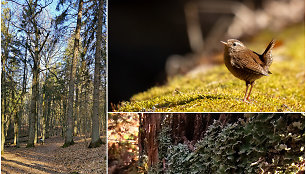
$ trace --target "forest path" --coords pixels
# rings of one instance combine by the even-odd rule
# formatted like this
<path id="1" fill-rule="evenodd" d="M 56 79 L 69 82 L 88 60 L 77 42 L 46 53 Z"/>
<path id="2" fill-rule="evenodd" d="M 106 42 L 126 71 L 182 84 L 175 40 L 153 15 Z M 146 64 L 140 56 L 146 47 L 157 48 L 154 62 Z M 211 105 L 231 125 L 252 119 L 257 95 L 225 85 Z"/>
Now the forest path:
<path id="1" fill-rule="evenodd" d="M 49 174 L 70 173 L 74 172 L 83 173 L 105 173 L 106 164 L 105 149 L 105 144 L 98 148 L 90 149 L 86 148 L 90 140 L 90 139 L 85 140 L 84 138 L 78 137 L 74 137 L 75 145 L 65 148 L 60 148 L 64 143 L 64 139 L 61 137 L 54 137 L 47 139 L 43 145 L 39 144 L 36 145 L 35 148 L 25 148 L 26 144 L 21 144 L 21 148 L 10 147 L 6 147 L 2 156 L 1 154 L 1 173 L 7 174 L 14 173 Z"/>

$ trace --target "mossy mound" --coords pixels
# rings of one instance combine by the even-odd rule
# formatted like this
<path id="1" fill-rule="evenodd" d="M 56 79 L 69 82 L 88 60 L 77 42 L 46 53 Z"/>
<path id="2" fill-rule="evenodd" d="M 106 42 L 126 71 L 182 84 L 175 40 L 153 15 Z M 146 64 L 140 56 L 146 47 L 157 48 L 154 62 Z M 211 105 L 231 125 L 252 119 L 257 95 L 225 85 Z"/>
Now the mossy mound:
<path id="1" fill-rule="evenodd" d="M 154 87 L 145 92 L 134 95 L 130 101 L 122 102 L 116 111 L 123 112 L 136 112 L 145 111 L 168 112 L 289 112 L 305 112 L 305 30 L 304 23 L 291 27 L 277 34 L 266 31 L 255 37 L 251 42 L 245 44 L 251 49 L 260 52 L 264 50 L 264 48 L 273 36 L 279 42 L 279 46 L 273 49 L 274 62 L 269 70 L 274 74 L 257 80 L 252 92 L 249 103 L 242 102 L 245 90 L 245 82 L 236 78 L 226 69 L 225 65 L 217 66 L 207 72 L 199 73 L 191 75 L 179 76 L 172 79 L 164 86 Z"/>

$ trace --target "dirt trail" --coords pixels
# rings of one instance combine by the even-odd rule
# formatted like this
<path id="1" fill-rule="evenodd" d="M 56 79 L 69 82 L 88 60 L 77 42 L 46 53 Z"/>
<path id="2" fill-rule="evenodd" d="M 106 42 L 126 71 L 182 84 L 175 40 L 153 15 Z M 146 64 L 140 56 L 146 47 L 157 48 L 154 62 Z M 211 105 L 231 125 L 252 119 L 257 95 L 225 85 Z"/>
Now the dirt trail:
<path id="1" fill-rule="evenodd" d="M 105 158 L 105 144 L 98 148 L 90 149 L 87 148 L 87 144 L 89 143 L 89 138 L 85 143 L 85 139 L 79 137 L 75 137 L 74 140 L 76 144 L 67 148 L 60 148 L 64 143 L 64 139 L 60 137 L 54 137 L 47 139 L 43 145 L 39 144 L 36 145 L 35 148 L 25 148 L 25 144 L 21 144 L 21 148 L 10 147 L 6 147 L 4 153 L 1 157 L 1 173 L 6 174 L 16 173 L 46 174 L 50 174 L 69 173 L 73 172 L 84 173 L 106 173 L 105 170 L 106 165 Z"/>

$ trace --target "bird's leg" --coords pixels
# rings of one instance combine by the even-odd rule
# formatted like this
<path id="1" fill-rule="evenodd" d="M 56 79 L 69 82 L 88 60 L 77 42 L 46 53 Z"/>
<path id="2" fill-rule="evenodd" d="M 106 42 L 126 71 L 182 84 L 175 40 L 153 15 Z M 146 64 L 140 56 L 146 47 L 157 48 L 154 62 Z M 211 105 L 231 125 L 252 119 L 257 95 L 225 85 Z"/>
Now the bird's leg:
<path id="1" fill-rule="evenodd" d="M 251 85 L 251 87 L 248 95 L 246 99 L 249 100 L 250 95 L 253 87 L 255 83 L 255 81 L 254 81 L 250 83 Z"/>
<path id="2" fill-rule="evenodd" d="M 247 82 L 246 83 L 246 88 L 245 95 L 243 101 L 244 102 L 246 102 L 248 92 L 249 84 L 251 83 Z"/>

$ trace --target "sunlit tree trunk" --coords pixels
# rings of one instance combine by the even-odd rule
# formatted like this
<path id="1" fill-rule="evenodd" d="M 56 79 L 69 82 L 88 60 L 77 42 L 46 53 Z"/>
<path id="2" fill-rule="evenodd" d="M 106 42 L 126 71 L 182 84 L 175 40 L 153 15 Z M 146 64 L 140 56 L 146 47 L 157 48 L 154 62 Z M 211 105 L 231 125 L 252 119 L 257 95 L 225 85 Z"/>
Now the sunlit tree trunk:
<path id="1" fill-rule="evenodd" d="M 78 133 L 78 128 L 77 130 L 79 119 L 79 75 L 77 75 L 76 85 L 75 90 L 76 96 L 75 103 L 75 107 L 74 122 L 74 129 L 73 134 L 76 136 Z"/>
<path id="2" fill-rule="evenodd" d="M 103 20 L 102 22 L 103 16 L 103 0 L 98 0 L 99 5 L 98 14 L 98 18 L 97 16 L 98 21 L 96 37 L 96 45 L 95 62 L 94 81 L 93 102 L 92 126 L 92 130 L 91 141 L 89 147 L 99 147 L 102 143 L 101 139 L 100 138 L 100 129 L 99 124 L 100 126 L 99 118 L 99 114 L 104 114 L 103 112 L 99 112 L 99 104 L 100 104 L 99 100 L 100 84 L 101 80 L 100 71 L 101 62 L 102 42 L 102 28 Z"/>
<path id="3" fill-rule="evenodd" d="M 38 76 L 37 92 L 36 108 L 36 114 L 35 129 L 35 134 L 34 143 L 35 145 L 38 141 L 39 128 L 40 116 L 40 107 L 41 109 L 40 100 L 40 91 L 39 82 L 39 78 Z"/>
<path id="4" fill-rule="evenodd" d="M 25 51 L 25 55 L 23 61 L 24 64 L 23 71 L 22 89 L 22 93 L 20 99 L 20 103 L 21 103 L 18 110 L 17 117 L 15 121 L 14 129 L 16 133 L 15 132 L 14 145 L 15 143 L 16 147 L 20 147 L 19 136 L 20 138 L 21 128 L 21 119 L 24 114 L 24 96 L 26 92 L 27 74 L 27 51 Z"/>
<path id="5" fill-rule="evenodd" d="M 39 137 L 42 137 L 42 133 L 44 128 L 42 127 L 42 123 L 44 123 L 43 112 L 43 101 L 44 103 L 43 96 L 42 87 L 39 87 L 38 99 L 37 108 L 37 124 L 36 122 L 37 127 L 35 137 L 35 143 L 39 142 Z"/>
<path id="6" fill-rule="evenodd" d="M 4 152 L 4 150 L 5 136 L 4 130 L 5 124 L 4 126 L 5 119 L 4 112 L 2 112 L 1 115 L 1 154 L 5 153 Z"/>
<path id="7" fill-rule="evenodd" d="M 39 66 L 40 62 L 39 53 L 39 39 L 40 41 L 39 34 L 39 30 L 37 25 L 35 25 L 35 45 L 34 52 L 32 74 L 33 72 L 32 85 L 32 93 L 30 110 L 29 130 L 29 136 L 28 140 L 27 147 L 34 147 L 34 143 L 36 142 L 37 134 L 37 123 L 38 109 L 37 104 L 38 106 L 39 88 Z M 33 23 L 36 24 L 35 20 Z"/>
<path id="8" fill-rule="evenodd" d="M 37 25 L 35 19 L 33 23 L 34 24 L 35 32 L 35 45 L 34 52 L 32 74 L 33 72 L 32 85 L 32 93 L 30 111 L 29 130 L 29 137 L 27 145 L 27 147 L 34 147 L 34 143 L 36 142 L 37 134 L 37 124 L 38 108 L 39 90 L 39 66 L 40 62 L 39 53 L 40 52 L 39 49 L 40 33 Z"/>
<path id="9" fill-rule="evenodd" d="M 46 91 L 45 90 L 43 106 L 44 107 L 43 111 L 42 124 L 42 140 L 44 141 L 46 138 L 46 123 L 48 112 L 48 102 L 49 98 L 48 100 L 49 97 Z"/>
<path id="10" fill-rule="evenodd" d="M 49 131 L 50 123 L 51 111 L 50 113 L 51 109 L 51 96 L 47 95 L 46 104 L 47 108 L 46 113 L 47 111 L 45 121 L 45 139 L 48 139 L 50 135 L 50 129 Z"/>
<path id="11" fill-rule="evenodd" d="M 5 120 L 6 122 L 7 112 L 7 93 L 6 70 L 6 66 L 9 54 L 9 45 L 11 41 L 11 38 L 9 30 L 10 25 L 7 23 L 1 21 L 1 40 L 2 38 L 2 34 L 7 39 L 3 40 L 2 41 L 4 46 L 2 47 L 3 53 L 1 51 L 1 61 L 2 65 L 1 76 L 1 154 L 5 153 L 4 152 L 4 148 L 6 132 L 5 127 L 6 127 Z M 7 20 L 9 20 L 8 14 L 4 12 L 1 20 L 5 20 L 7 16 L 8 17 Z"/>
<path id="12" fill-rule="evenodd" d="M 66 123 L 65 120 L 67 120 L 67 98 L 65 95 L 62 100 L 61 102 L 60 100 L 60 108 L 62 108 L 62 112 L 63 111 L 61 115 L 62 115 L 61 120 L 60 120 L 62 127 L 62 131 L 60 132 L 62 132 L 61 136 L 65 138 L 66 134 L 65 133 L 67 129 L 66 127 Z"/>
<path id="13" fill-rule="evenodd" d="M 5 136 L 5 123 L 4 125 L 5 121 L 6 105 L 6 98 L 7 97 L 3 97 L 5 94 L 4 93 L 2 97 L 4 98 L 1 99 L 2 108 L 1 111 L 1 154 L 5 153 L 4 152 Z M 5 75 L 4 70 L 2 70 L 2 79 L 4 79 Z M 4 83 L 4 80 L 2 80 L 2 83 Z M 2 69 L 4 69 L 3 66 Z"/>
<path id="14" fill-rule="evenodd" d="M 20 125 L 20 119 L 22 115 L 22 109 L 19 110 L 19 111 L 15 113 L 14 124 L 14 144 L 16 147 L 20 147 L 19 143 Z"/>
<path id="15" fill-rule="evenodd" d="M 6 108 L 6 85 L 5 79 L 6 75 L 5 70 L 6 59 L 8 55 L 5 52 L 4 57 L 2 57 L 2 65 L 1 82 L 1 88 L 2 86 L 1 92 L 2 90 L 1 97 L 2 97 L 1 102 L 1 135 L 1 154 L 5 153 L 4 152 L 5 136 L 5 126 Z M 6 50 L 5 48 L 4 50 Z"/>
<path id="16" fill-rule="evenodd" d="M 37 108 L 38 90 L 38 81 L 39 71 L 37 66 L 35 62 L 33 68 L 32 89 L 32 93 L 30 110 L 29 117 L 29 136 L 28 140 L 27 147 L 34 147 L 35 133 L 35 127 L 37 115 Z"/>
<path id="17" fill-rule="evenodd" d="M 73 56 L 71 66 L 70 76 L 69 87 L 68 99 L 68 103 L 67 124 L 67 128 L 66 132 L 65 143 L 63 146 L 63 147 L 67 147 L 73 144 L 74 144 L 73 137 L 73 115 L 74 87 L 74 81 L 76 74 L 77 57 L 79 52 L 80 33 L 81 27 L 82 12 L 83 6 L 83 0 L 79 0 L 78 11 L 77 23 L 75 33 L 75 38 L 73 52 Z"/>

